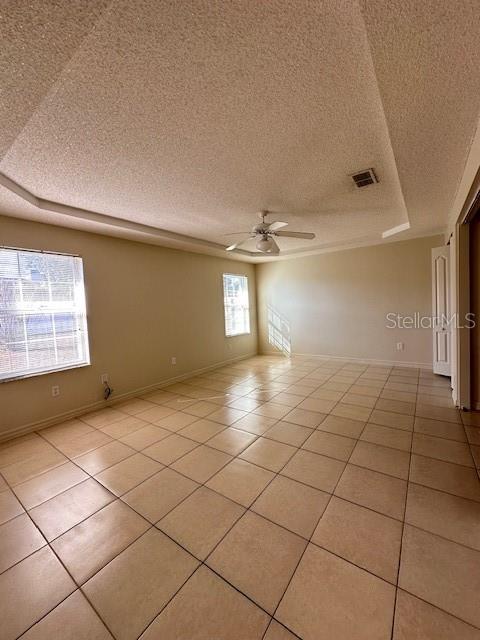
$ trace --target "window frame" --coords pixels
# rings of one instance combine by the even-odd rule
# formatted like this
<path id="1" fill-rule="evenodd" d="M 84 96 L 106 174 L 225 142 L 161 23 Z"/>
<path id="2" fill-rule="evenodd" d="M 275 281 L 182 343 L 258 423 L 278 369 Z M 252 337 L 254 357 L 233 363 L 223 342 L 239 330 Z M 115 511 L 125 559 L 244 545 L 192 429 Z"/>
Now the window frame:
<path id="1" fill-rule="evenodd" d="M 80 261 L 81 282 L 83 286 L 83 318 L 82 327 L 85 337 L 83 346 L 85 354 L 84 360 L 78 363 L 62 364 L 58 364 L 50 368 L 27 371 L 23 373 L 13 374 L 6 377 L 0 378 L 0 385 L 6 383 L 44 375 L 87 367 L 92 365 L 91 360 L 90 339 L 88 327 L 89 323 L 88 312 L 87 293 L 85 283 L 85 276 L 83 258 L 79 254 L 75 254 L 57 251 L 0 245 L 0 250 L 7 250 L 17 252 L 26 252 L 34 254 L 41 254 L 57 256 L 62 256 L 79 259 Z"/>
<path id="2" fill-rule="evenodd" d="M 243 273 L 238 273 L 224 272 L 222 275 L 222 293 L 223 299 L 224 321 L 224 338 L 235 338 L 240 336 L 251 335 L 250 300 L 250 296 L 248 276 Z M 243 278 L 246 282 L 247 304 L 247 310 L 246 308 L 247 316 L 248 330 L 237 333 L 227 334 L 227 307 L 225 297 L 225 278 L 229 276 L 239 278 Z"/>

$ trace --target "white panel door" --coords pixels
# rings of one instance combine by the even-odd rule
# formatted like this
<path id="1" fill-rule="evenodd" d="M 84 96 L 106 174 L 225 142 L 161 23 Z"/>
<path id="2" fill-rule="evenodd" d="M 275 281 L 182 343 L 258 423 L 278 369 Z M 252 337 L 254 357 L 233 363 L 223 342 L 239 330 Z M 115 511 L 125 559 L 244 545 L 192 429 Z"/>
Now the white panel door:
<path id="1" fill-rule="evenodd" d="M 450 314 L 450 290 L 449 245 L 432 249 L 432 309 L 434 318 L 433 337 L 433 369 L 434 373 L 447 376 L 451 376 L 451 337 Z"/>

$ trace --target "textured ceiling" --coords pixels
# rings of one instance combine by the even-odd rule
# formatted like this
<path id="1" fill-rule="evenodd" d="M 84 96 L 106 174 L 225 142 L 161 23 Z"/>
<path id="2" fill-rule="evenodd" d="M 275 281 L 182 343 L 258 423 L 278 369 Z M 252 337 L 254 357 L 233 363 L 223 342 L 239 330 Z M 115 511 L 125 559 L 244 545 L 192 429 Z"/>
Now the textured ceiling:
<path id="1" fill-rule="evenodd" d="M 237 239 L 223 234 L 249 229 L 256 221 L 256 211 L 265 208 L 278 212 L 274 217 L 289 222 L 292 230 L 316 232 L 315 241 L 281 239 L 279 243 L 286 252 L 377 241 L 382 231 L 410 220 L 412 231 L 397 237 L 435 232 L 444 227 L 454 201 L 478 121 L 480 106 L 480 14 L 477 1 L 401 0 L 330 1 L 286 0 L 201 1 L 115 0 L 109 3 L 98 0 L 14 0 L 1 4 L 0 97 L 0 172 L 40 198 L 105 215 L 110 218 L 40 209 L 0 186 L 0 213 L 142 239 L 142 231 L 126 224 L 123 230 L 118 219 L 171 232 L 169 239 L 153 232 L 150 241 L 190 248 L 195 244 L 171 234 L 204 240 L 196 249 L 213 252 Z M 348 174 L 373 165 L 381 183 L 361 190 L 354 189 Z"/>

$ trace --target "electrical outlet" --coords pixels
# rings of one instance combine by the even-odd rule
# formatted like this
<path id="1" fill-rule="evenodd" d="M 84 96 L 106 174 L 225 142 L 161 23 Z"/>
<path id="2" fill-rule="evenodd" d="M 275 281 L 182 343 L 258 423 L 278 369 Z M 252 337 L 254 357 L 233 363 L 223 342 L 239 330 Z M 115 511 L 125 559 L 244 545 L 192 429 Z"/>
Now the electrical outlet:
<path id="1" fill-rule="evenodd" d="M 177 364 L 177 360 L 176 357 L 172 357 L 171 359 L 171 363 L 172 365 L 176 365 Z"/>
<path id="2" fill-rule="evenodd" d="M 108 373 L 105 373 L 101 374 L 101 384 L 108 383 L 109 379 Z"/>
<path id="3" fill-rule="evenodd" d="M 396 347 L 397 351 L 403 351 L 404 349 L 404 343 L 402 342 L 397 342 Z"/>
<path id="4" fill-rule="evenodd" d="M 52 397 L 56 397 L 60 395 L 60 387 L 57 385 L 51 387 L 51 391 Z"/>

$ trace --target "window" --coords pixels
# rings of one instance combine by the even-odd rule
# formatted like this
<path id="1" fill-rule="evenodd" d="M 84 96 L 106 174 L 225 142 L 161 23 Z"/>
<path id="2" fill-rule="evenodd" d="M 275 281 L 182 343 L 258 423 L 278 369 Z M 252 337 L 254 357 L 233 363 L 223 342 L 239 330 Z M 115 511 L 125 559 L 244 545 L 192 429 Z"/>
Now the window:
<path id="1" fill-rule="evenodd" d="M 89 364 L 89 360 L 82 259 L 74 256 L 32 251 L 0 248 L 0 381 Z"/>
<path id="2" fill-rule="evenodd" d="M 225 317 L 225 333 L 227 337 L 250 333 L 250 318 L 249 309 L 248 280 L 246 276 L 229 274 L 223 274 L 224 301 Z"/>

